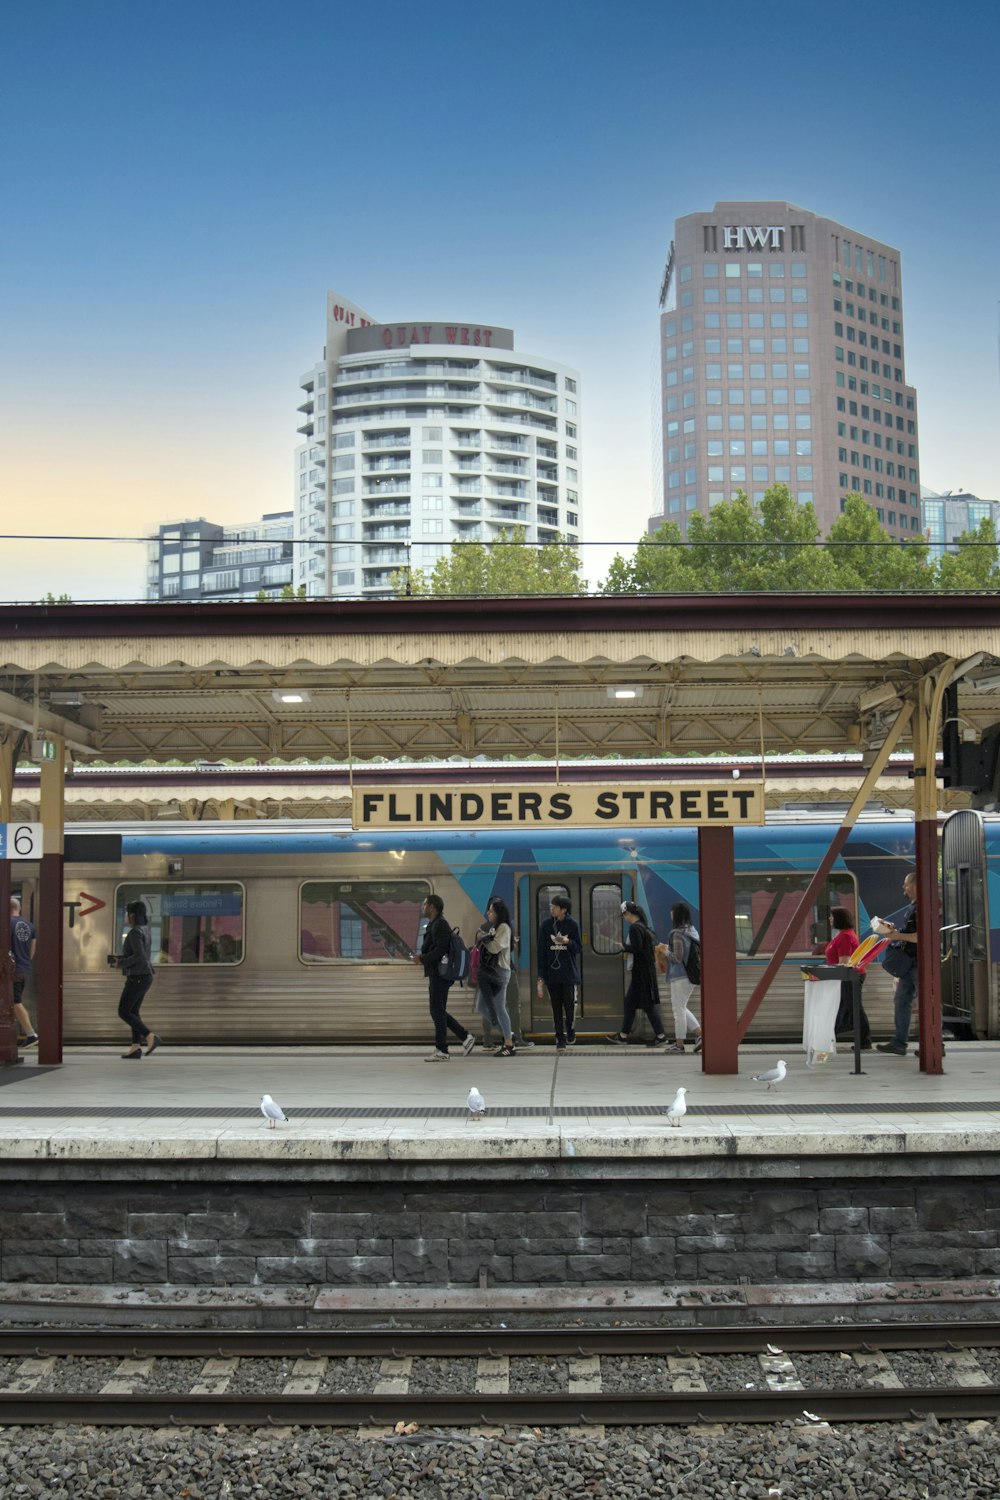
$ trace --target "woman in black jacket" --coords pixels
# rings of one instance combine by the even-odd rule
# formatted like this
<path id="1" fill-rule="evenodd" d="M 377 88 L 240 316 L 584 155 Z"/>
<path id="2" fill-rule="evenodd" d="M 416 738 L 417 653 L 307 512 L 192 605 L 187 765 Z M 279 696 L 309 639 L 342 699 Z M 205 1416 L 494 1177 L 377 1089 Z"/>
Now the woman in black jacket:
<path id="1" fill-rule="evenodd" d="M 637 1010 L 645 1010 L 653 1028 L 654 1036 L 648 1047 L 659 1047 L 665 1045 L 666 1037 L 659 1005 L 659 990 L 655 954 L 656 940 L 643 909 L 634 902 L 622 902 L 621 913 L 629 929 L 621 951 L 632 953 L 632 979 L 625 997 L 623 1021 L 620 1030 L 607 1036 L 605 1040 L 618 1044 L 626 1044 L 633 1027 Z"/>
<path id="2" fill-rule="evenodd" d="M 129 927 L 124 938 L 122 955 L 119 962 L 125 976 L 125 981 L 118 1007 L 118 1015 L 131 1029 L 132 1045 L 122 1057 L 126 1060 L 141 1060 L 144 1046 L 148 1057 L 160 1046 L 161 1039 L 143 1025 L 140 1014 L 142 1003 L 153 981 L 154 973 L 151 961 L 150 936 L 146 906 L 142 901 L 127 903 L 125 916 Z"/>

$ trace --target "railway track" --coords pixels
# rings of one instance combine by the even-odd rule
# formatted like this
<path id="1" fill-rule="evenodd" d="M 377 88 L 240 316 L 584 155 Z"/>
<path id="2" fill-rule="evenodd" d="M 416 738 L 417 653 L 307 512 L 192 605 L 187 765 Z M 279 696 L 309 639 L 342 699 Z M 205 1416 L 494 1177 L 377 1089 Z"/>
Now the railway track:
<path id="1" fill-rule="evenodd" d="M 866 1422 L 920 1418 L 994 1418 L 1000 1415 L 1000 1322 L 668 1329 L 435 1330 L 258 1332 L 38 1330 L 0 1331 L 0 1424 L 52 1426 L 67 1422 L 112 1426 L 328 1426 L 390 1433 L 407 1427 L 575 1427 L 592 1432 L 604 1426 L 679 1425 L 770 1422 Z"/>

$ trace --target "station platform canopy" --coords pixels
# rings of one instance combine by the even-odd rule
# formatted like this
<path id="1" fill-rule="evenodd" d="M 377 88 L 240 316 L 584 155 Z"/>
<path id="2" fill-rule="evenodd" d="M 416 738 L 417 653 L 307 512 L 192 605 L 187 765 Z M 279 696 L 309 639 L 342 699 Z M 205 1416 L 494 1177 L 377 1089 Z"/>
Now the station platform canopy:
<path id="1" fill-rule="evenodd" d="M 61 737 L 76 760 L 194 764 L 200 761 L 329 761 L 355 765 L 375 760 L 534 757 L 560 763 L 575 757 L 657 757 L 862 752 L 879 743 L 885 719 L 927 674 L 950 663 L 965 664 L 958 688 L 961 732 L 972 740 L 1000 719 L 1000 607 L 990 595 L 703 595 L 327 601 L 0 606 L 0 733 Z"/>

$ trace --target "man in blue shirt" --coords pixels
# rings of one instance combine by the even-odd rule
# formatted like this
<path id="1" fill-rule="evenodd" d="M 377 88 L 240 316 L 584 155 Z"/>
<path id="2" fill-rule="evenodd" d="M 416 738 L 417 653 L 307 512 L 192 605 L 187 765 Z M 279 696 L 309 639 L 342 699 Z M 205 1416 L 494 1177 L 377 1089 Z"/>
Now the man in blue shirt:
<path id="1" fill-rule="evenodd" d="M 32 971 L 32 962 L 35 955 L 37 938 L 33 924 L 21 915 L 21 899 L 13 895 L 10 899 L 10 952 L 14 962 L 13 997 L 15 1014 L 24 1034 L 20 1044 L 26 1048 L 37 1043 L 37 1035 L 32 1027 L 28 1012 L 22 1001 L 25 984 Z"/>

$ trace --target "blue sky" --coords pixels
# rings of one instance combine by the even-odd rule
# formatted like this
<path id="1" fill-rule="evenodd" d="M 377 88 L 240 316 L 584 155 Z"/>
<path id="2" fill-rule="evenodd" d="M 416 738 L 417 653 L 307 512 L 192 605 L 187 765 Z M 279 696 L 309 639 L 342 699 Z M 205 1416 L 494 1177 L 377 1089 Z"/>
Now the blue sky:
<path id="1" fill-rule="evenodd" d="M 459 318 L 514 327 L 517 347 L 577 365 L 583 376 L 585 538 L 631 545 L 651 506 L 650 407 L 658 289 L 674 218 L 726 198 L 784 197 L 902 248 L 909 378 L 918 388 L 923 483 L 1000 498 L 998 340 L 997 7 L 984 5 L 767 3 L 536 3 L 349 6 L 190 0 L 33 0 L 0 20 L 6 80 L 0 107 L 3 190 L 0 471 L 6 531 L 142 533 L 162 520 L 195 514 L 231 522 L 290 505 L 298 377 L 321 353 L 325 291 L 334 288 L 385 320 Z M 0 598 L 141 596 L 144 550 L 136 546 L 4 543 Z M 599 575 L 615 548 L 591 561 Z"/>

